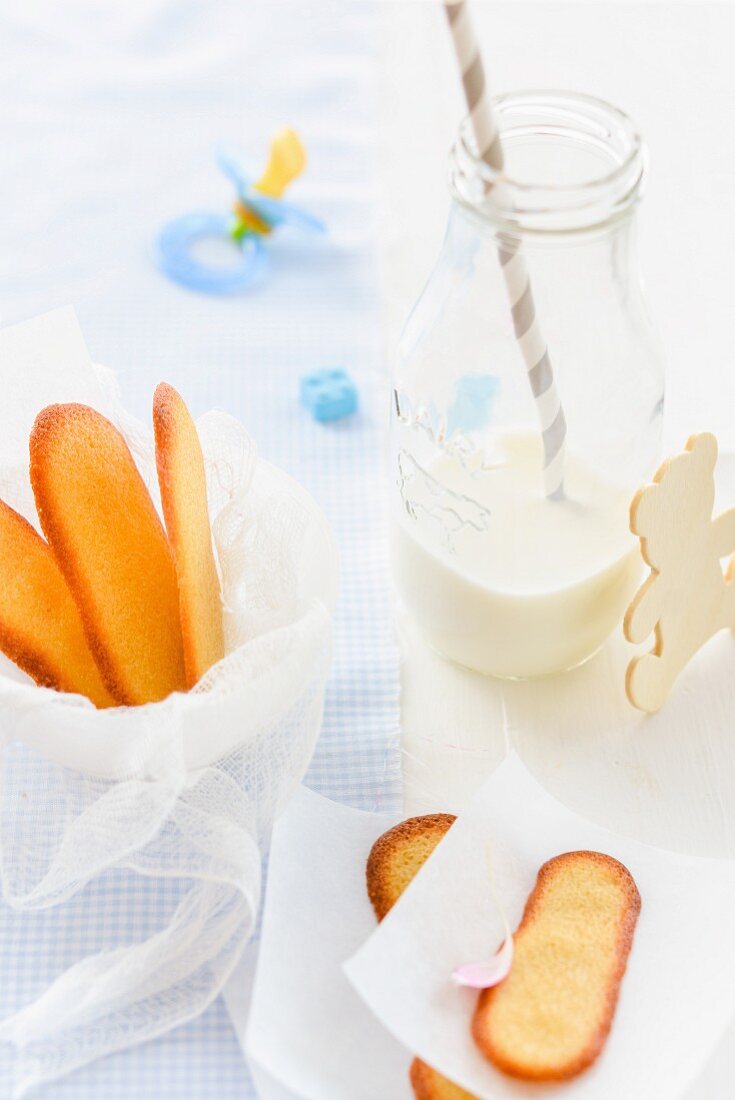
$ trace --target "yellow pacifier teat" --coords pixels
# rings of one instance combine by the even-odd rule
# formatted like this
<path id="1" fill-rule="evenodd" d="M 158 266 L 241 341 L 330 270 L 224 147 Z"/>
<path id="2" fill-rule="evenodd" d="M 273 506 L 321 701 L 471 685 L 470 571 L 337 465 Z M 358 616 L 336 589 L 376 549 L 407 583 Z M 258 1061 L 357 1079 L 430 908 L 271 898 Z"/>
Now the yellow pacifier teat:
<path id="1" fill-rule="evenodd" d="M 285 128 L 275 134 L 271 143 L 269 161 L 261 177 L 254 185 L 255 190 L 274 198 L 281 198 L 288 185 L 302 173 L 306 164 L 306 151 L 297 134 L 293 129 Z"/>

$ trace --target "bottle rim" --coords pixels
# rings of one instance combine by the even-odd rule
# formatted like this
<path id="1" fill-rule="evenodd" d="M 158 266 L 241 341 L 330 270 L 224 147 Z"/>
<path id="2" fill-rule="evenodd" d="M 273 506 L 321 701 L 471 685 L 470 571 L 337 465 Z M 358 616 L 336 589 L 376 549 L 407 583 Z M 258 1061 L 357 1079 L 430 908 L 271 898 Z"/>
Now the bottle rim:
<path id="1" fill-rule="evenodd" d="M 449 185 L 454 198 L 467 209 L 504 231 L 526 234 L 568 234 L 603 227 L 629 214 L 642 194 L 647 167 L 647 151 L 637 126 L 625 112 L 599 97 L 573 92 L 543 89 L 509 93 L 492 98 L 492 103 L 504 152 L 505 167 L 498 169 L 479 158 L 470 116 L 461 125 L 449 159 Z M 600 165 L 599 171 L 563 181 L 522 178 L 514 166 L 514 151 L 534 141 L 557 154 L 566 150 L 587 150 Z"/>

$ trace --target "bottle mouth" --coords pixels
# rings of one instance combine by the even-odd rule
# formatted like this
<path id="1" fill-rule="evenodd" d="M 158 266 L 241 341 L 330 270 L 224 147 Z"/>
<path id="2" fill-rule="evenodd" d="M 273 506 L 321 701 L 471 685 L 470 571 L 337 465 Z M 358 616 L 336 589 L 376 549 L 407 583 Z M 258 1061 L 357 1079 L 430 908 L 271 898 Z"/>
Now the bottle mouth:
<path id="1" fill-rule="evenodd" d="M 450 156 L 449 173 L 450 188 L 458 202 L 505 230 L 539 234 L 575 232 L 603 226 L 627 214 L 640 197 L 646 170 L 646 151 L 638 129 L 626 114 L 608 102 L 591 96 L 566 92 L 541 90 L 506 94 L 491 100 L 502 143 L 504 163 L 501 171 L 480 159 L 470 117 L 463 122 Z"/>

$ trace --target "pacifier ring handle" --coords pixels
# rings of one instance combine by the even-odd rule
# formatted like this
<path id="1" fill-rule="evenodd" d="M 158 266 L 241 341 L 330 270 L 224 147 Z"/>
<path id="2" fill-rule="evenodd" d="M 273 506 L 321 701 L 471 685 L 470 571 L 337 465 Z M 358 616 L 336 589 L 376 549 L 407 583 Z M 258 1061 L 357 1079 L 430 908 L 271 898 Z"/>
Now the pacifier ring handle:
<path id="1" fill-rule="evenodd" d="M 159 266 L 168 277 L 179 284 L 196 291 L 215 294 L 233 293 L 251 285 L 264 270 L 268 259 L 265 247 L 258 235 L 248 235 L 239 242 L 233 241 L 231 234 L 233 216 L 203 212 L 186 214 L 167 223 L 160 232 L 157 241 L 157 258 Z M 231 243 L 236 262 L 226 265 L 209 264 L 197 259 L 193 253 L 194 246 L 204 239 L 223 240 Z"/>

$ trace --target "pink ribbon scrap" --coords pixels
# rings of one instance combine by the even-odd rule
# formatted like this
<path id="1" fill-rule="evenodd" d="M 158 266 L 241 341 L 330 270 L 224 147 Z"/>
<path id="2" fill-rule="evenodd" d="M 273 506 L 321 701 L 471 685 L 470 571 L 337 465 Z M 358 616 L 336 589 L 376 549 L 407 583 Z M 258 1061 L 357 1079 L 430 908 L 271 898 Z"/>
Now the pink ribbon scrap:
<path id="1" fill-rule="evenodd" d="M 457 985 L 480 990 L 490 988 L 500 983 L 508 974 L 512 965 L 514 950 L 513 939 L 512 935 L 508 934 L 497 952 L 490 962 L 484 963 L 472 963 L 460 965 L 452 972 L 452 979 Z"/>

